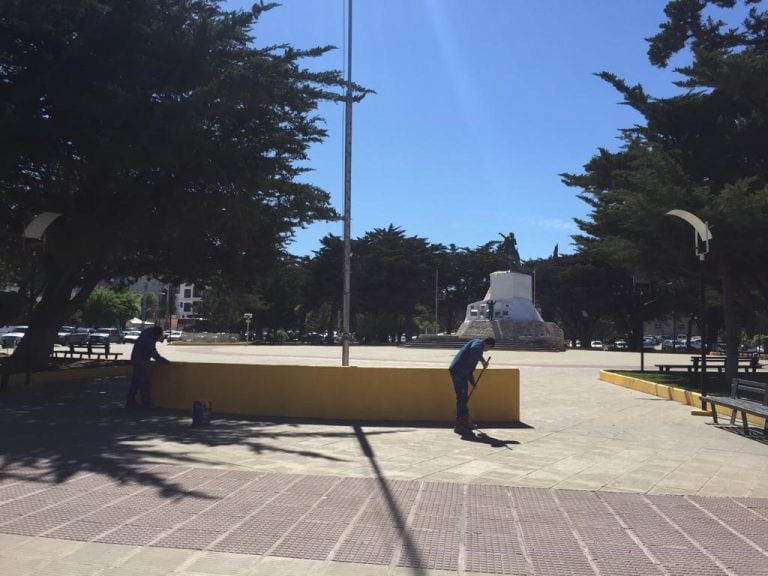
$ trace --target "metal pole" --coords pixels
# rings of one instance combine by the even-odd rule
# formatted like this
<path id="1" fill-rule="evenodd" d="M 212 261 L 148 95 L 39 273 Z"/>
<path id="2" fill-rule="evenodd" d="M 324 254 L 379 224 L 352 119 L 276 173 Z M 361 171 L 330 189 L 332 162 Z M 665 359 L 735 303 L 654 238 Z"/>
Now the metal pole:
<path id="1" fill-rule="evenodd" d="M 171 284 L 168 282 L 166 290 L 166 306 L 165 315 L 167 323 L 166 329 L 171 331 L 171 317 L 170 306 L 171 288 Z"/>
<path id="2" fill-rule="evenodd" d="M 439 271 L 436 267 L 435 276 L 435 330 L 437 334 L 439 331 L 439 324 L 438 303 L 439 278 Z"/>
<path id="3" fill-rule="evenodd" d="M 640 371 L 644 373 L 644 327 L 643 310 L 642 301 L 640 301 L 640 307 L 639 305 L 640 315 L 640 349 Z"/>
<path id="4" fill-rule="evenodd" d="M 700 392 L 701 396 L 706 396 L 706 372 L 707 368 L 706 363 L 706 319 L 705 315 L 706 311 L 704 277 L 704 267 L 705 253 L 699 254 L 699 273 L 700 295 L 700 321 L 699 321 L 701 336 L 700 363 Z"/>
<path id="5" fill-rule="evenodd" d="M 343 312 L 342 325 L 342 366 L 349 366 L 350 312 L 350 257 L 351 251 L 350 247 L 351 225 L 351 171 L 352 115 L 352 0 L 348 0 L 348 18 L 347 25 L 348 29 L 347 50 L 347 86 L 345 112 L 345 153 L 344 164 L 345 168 L 344 189 L 343 242 L 344 246 L 343 275 L 343 297 L 342 308 Z"/>

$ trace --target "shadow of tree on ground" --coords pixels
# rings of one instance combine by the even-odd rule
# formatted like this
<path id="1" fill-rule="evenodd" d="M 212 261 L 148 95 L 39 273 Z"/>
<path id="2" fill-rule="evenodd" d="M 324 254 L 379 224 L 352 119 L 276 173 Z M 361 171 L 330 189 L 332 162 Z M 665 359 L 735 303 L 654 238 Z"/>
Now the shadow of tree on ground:
<path id="1" fill-rule="evenodd" d="M 282 441 L 318 438 L 356 438 L 352 427 L 321 431 L 302 429 L 302 422 L 275 421 L 241 416 L 217 416 L 214 426 L 191 427 L 191 414 L 168 410 L 125 410 L 124 395 L 129 382 L 124 376 L 89 380 L 51 384 L 31 389 L 13 388 L 0 396 L 0 481 L 13 479 L 23 471 L 21 478 L 46 483 L 63 483 L 76 474 L 87 472 L 105 474 L 122 483 L 132 482 L 154 487 L 165 496 L 206 496 L 192 493 L 153 471 L 151 464 L 159 462 L 191 466 L 209 466 L 213 463 L 187 453 L 148 447 L 146 442 L 158 440 L 199 447 L 235 446 L 244 447 L 257 455 L 277 452 L 340 463 L 344 460 L 330 454 L 308 449 L 294 449 L 279 445 Z M 380 434 L 398 433 L 393 430 L 376 432 Z M 30 470 L 37 472 L 30 478 Z"/>

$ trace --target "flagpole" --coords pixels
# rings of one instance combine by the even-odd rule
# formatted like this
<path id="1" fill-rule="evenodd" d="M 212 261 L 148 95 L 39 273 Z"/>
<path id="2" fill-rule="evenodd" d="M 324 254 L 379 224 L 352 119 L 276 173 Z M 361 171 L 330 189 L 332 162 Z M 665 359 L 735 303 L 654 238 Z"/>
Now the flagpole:
<path id="1" fill-rule="evenodd" d="M 352 0 L 348 0 L 347 37 L 347 78 L 345 116 L 344 169 L 344 196 L 343 239 L 344 250 L 343 261 L 343 291 L 342 314 L 342 366 L 349 366 L 350 314 L 350 295 L 351 291 L 350 270 L 350 259 L 351 251 L 350 247 L 351 225 L 351 167 L 352 123 L 352 103 L 353 99 L 352 88 Z"/>

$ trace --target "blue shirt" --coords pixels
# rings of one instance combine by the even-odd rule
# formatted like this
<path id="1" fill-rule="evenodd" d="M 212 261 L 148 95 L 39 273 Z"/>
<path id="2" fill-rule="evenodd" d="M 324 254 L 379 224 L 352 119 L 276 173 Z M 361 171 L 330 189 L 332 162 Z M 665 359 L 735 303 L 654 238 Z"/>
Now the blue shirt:
<path id="1" fill-rule="evenodd" d="M 156 339 L 154 331 L 152 327 L 142 330 L 134 345 L 131 356 L 131 362 L 136 363 L 149 363 L 151 358 L 161 362 L 168 362 L 168 360 L 161 356 L 156 349 Z"/>
<path id="2" fill-rule="evenodd" d="M 449 368 L 450 372 L 469 375 L 473 372 L 477 364 L 482 358 L 484 350 L 484 344 L 482 340 L 478 339 L 473 339 L 466 343 L 455 356 Z"/>

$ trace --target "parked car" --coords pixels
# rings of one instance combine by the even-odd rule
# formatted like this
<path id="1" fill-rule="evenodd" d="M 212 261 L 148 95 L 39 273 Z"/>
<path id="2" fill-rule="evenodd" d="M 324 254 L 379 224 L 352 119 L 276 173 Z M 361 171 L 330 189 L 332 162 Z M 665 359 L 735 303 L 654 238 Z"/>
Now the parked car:
<path id="1" fill-rule="evenodd" d="M 183 336 L 183 331 L 173 330 L 169 330 L 164 332 L 164 338 L 169 342 L 182 340 Z"/>
<path id="2" fill-rule="evenodd" d="M 690 349 L 697 351 L 701 351 L 702 345 L 700 336 L 693 336 L 695 337 L 691 337 L 689 344 Z"/>
<path id="3" fill-rule="evenodd" d="M 124 342 L 129 343 L 135 343 L 139 336 L 141 332 L 140 330 L 128 330 L 123 334 L 123 338 Z"/>
<path id="4" fill-rule="evenodd" d="M 87 343 L 93 345 L 108 345 L 111 341 L 109 332 L 105 329 L 97 328 L 99 329 L 92 329 L 89 334 L 87 339 Z"/>
<path id="5" fill-rule="evenodd" d="M 15 348 L 24 336 L 28 327 L 26 326 L 11 326 L 1 337 L 1 344 L 3 348 Z"/>
<path id="6" fill-rule="evenodd" d="M 628 349 L 628 345 L 626 341 L 621 339 L 615 341 L 613 348 L 618 351 L 619 350 L 626 350 Z"/>
<path id="7" fill-rule="evenodd" d="M 680 350 L 684 350 L 685 344 L 677 341 L 673 339 L 663 339 L 661 345 L 661 351 Z"/>
<path id="8" fill-rule="evenodd" d="M 100 334 L 107 334 L 110 343 L 124 343 L 124 335 L 122 331 L 116 328 L 97 328 L 96 332 Z"/>
<path id="9" fill-rule="evenodd" d="M 67 339 L 68 335 L 74 331 L 74 327 L 70 326 L 62 326 L 59 330 L 57 334 L 57 343 L 61 344 L 65 344 Z"/>
<path id="10" fill-rule="evenodd" d="M 85 346 L 88 342 L 89 336 L 93 329 L 87 328 L 76 328 L 66 336 L 63 343 L 66 345 Z"/>
<path id="11" fill-rule="evenodd" d="M 603 345 L 602 341 L 598 340 L 592 340 L 590 344 L 590 348 L 595 349 L 603 349 Z"/>

